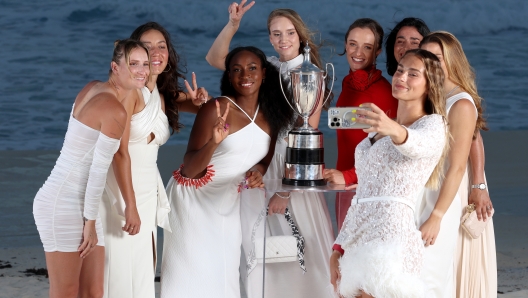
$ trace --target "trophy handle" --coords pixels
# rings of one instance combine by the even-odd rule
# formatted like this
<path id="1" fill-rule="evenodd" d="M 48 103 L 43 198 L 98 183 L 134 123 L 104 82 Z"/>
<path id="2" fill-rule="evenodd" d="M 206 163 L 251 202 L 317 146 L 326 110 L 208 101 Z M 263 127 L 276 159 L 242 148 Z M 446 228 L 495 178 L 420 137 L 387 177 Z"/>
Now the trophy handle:
<path id="1" fill-rule="evenodd" d="M 289 100 L 285 94 L 284 89 L 283 91 L 282 74 L 282 67 L 285 62 L 281 62 L 279 69 L 279 81 L 282 93 L 288 104 L 296 114 L 299 114 L 295 108 L 290 104 Z M 290 80 L 290 86 L 291 84 L 291 78 Z"/>
<path id="2" fill-rule="evenodd" d="M 334 67 L 332 63 L 326 63 L 326 71 L 324 76 L 323 77 L 325 80 L 328 74 L 328 66 L 330 65 L 332 69 L 332 77 L 331 84 L 328 95 L 321 106 L 313 111 L 312 114 L 313 114 L 323 108 L 330 96 L 330 94 L 333 88 L 335 77 L 335 71 Z"/>

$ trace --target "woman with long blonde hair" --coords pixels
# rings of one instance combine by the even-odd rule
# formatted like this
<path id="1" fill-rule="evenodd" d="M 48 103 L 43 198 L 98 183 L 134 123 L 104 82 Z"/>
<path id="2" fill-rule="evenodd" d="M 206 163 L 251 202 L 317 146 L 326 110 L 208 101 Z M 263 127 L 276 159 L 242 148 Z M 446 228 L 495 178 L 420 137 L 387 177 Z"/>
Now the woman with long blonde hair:
<path id="1" fill-rule="evenodd" d="M 427 297 L 455 297 L 496 297 L 497 285 L 497 273 L 493 224 L 490 217 L 493 207 L 486 189 L 486 181 L 484 173 L 484 150 L 479 130 L 487 130 L 483 115 L 482 100 L 477 91 L 474 72 L 465 55 L 460 42 L 450 32 L 438 31 L 430 34 L 422 40 L 420 47 L 433 53 L 440 59 L 445 75 L 446 108 L 451 136 L 451 147 L 445 169 L 445 178 L 439 190 L 426 190 L 417 214 L 421 232 L 426 245 L 423 277 L 427 285 Z M 464 208 L 470 203 L 475 203 L 479 219 L 488 221 L 487 227 L 480 238 L 473 240 L 460 227 L 460 219 Z"/>
<path id="2" fill-rule="evenodd" d="M 370 134 L 355 148 L 358 180 L 356 192 L 342 228 L 336 240 L 330 262 L 331 281 L 337 293 L 344 297 L 424 297 L 424 285 L 420 278 L 424 249 L 424 245 L 414 221 L 414 209 L 420 194 L 424 186 L 437 187 L 442 176 L 443 161 L 448 147 L 448 135 L 445 116 L 444 93 L 444 77 L 440 62 L 436 56 L 425 50 L 415 49 L 407 52 L 400 61 L 392 80 L 392 94 L 398 101 L 397 120 L 392 120 L 379 108 L 373 104 L 362 104 L 373 111 L 357 109 L 358 118 L 352 120 L 370 125 L 370 129 L 364 129 Z"/>

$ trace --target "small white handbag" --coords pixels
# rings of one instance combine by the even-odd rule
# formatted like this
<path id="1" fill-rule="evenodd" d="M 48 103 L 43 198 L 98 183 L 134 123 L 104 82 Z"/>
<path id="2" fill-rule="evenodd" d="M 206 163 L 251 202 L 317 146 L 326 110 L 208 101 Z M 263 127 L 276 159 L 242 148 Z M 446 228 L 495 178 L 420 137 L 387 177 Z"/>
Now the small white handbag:
<path id="1" fill-rule="evenodd" d="M 255 233 L 263 218 L 265 218 L 268 214 L 268 208 L 262 210 L 253 227 L 251 239 L 254 246 L 252 250 L 248 253 L 247 260 L 247 269 L 248 275 L 255 267 L 257 263 L 264 263 L 263 255 L 266 263 L 293 262 L 297 260 L 302 271 L 306 272 L 304 261 L 304 237 L 300 235 L 299 231 L 293 220 L 288 208 L 286 208 L 284 215 L 288 223 L 292 230 L 292 235 L 270 236 L 265 239 L 262 237 L 256 238 Z M 264 254 L 264 240 L 265 242 L 265 257 Z"/>
<path id="2" fill-rule="evenodd" d="M 297 241 L 295 237 L 291 235 L 283 235 L 279 236 L 274 236 L 266 237 L 266 249 L 265 253 L 266 263 L 288 262 L 292 262 L 297 261 Z M 264 238 L 260 237 L 255 240 L 255 252 L 258 263 L 263 263 L 263 258 Z"/>

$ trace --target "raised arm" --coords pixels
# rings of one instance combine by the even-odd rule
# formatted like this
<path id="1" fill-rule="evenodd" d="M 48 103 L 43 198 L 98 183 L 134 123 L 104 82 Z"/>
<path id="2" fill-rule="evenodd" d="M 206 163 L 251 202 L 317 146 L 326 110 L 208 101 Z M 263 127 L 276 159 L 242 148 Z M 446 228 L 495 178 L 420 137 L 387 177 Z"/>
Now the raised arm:
<path id="1" fill-rule="evenodd" d="M 228 7 L 229 15 L 229 20 L 228 22 L 217 37 L 206 55 L 206 61 L 212 66 L 221 70 L 225 70 L 225 66 L 224 62 L 226 57 L 229 52 L 229 46 L 233 37 L 239 28 L 240 22 L 244 14 L 254 5 L 255 1 L 253 1 L 245 6 L 247 0 L 243 0 L 239 3 L 234 2 Z"/>
<path id="2" fill-rule="evenodd" d="M 221 106 L 220 101 L 216 100 L 203 105 L 196 117 L 189 139 L 187 150 L 184 159 L 184 166 L 182 170 L 182 175 L 189 178 L 199 178 L 209 164 L 215 150 L 218 146 L 229 134 L 229 125 L 226 120 L 229 110 L 230 103 Z"/>

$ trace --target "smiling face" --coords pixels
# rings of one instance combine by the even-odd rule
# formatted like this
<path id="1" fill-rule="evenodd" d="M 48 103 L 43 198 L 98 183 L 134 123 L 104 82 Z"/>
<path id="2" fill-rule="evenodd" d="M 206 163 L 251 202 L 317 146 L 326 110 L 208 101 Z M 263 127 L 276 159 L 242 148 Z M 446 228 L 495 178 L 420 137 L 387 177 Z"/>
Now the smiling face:
<path id="1" fill-rule="evenodd" d="M 376 51 L 376 39 L 374 33 L 370 29 L 366 28 L 359 28 L 359 27 L 351 30 L 348 34 L 345 46 L 347 60 L 349 64 L 351 70 L 354 71 L 361 69 L 365 69 L 373 64 L 377 56 L 381 52 L 381 48 Z"/>
<path id="2" fill-rule="evenodd" d="M 445 78 L 446 82 L 449 78 L 449 75 L 444 61 L 444 57 L 443 52 L 441 47 L 438 43 L 434 42 L 428 42 L 430 43 L 423 44 L 420 48 L 430 52 L 437 56 L 440 61 L 441 66 L 444 73 Z"/>
<path id="3" fill-rule="evenodd" d="M 422 61 L 413 54 L 408 54 L 402 58 L 394 75 L 392 81 L 392 95 L 399 100 L 405 101 L 420 100 L 424 100 L 427 95 L 427 80 L 425 76 L 425 67 Z"/>
<path id="4" fill-rule="evenodd" d="M 275 50 L 279 55 L 280 61 L 287 61 L 293 59 L 299 55 L 300 42 L 299 36 L 292 22 L 288 18 L 280 16 L 273 18 L 271 22 L 269 27 L 270 35 L 270 41 L 273 46 Z"/>
<path id="5" fill-rule="evenodd" d="M 151 69 L 152 75 L 156 76 L 163 72 L 167 65 L 169 57 L 168 47 L 165 39 L 162 33 L 157 30 L 152 29 L 142 34 L 140 40 L 146 45 L 149 50 L 149 54 L 151 59 Z"/>
<path id="6" fill-rule="evenodd" d="M 236 92 L 240 95 L 246 96 L 258 94 L 263 79 L 265 79 L 265 68 L 262 68 L 261 62 L 257 55 L 248 51 L 241 51 L 232 58 L 229 64 L 229 80 Z"/>
<path id="7" fill-rule="evenodd" d="M 406 52 L 411 49 L 418 49 L 420 42 L 424 37 L 419 33 L 415 27 L 409 26 L 404 26 L 398 31 L 395 42 L 394 47 L 394 56 L 397 62 L 401 61 L 400 60 Z"/>
<path id="8" fill-rule="evenodd" d="M 147 81 L 150 72 L 149 59 L 147 52 L 142 48 L 135 48 L 130 52 L 128 66 L 124 56 L 121 58 L 120 63 L 115 65 L 119 79 L 127 89 L 138 89 L 144 87 Z"/>

